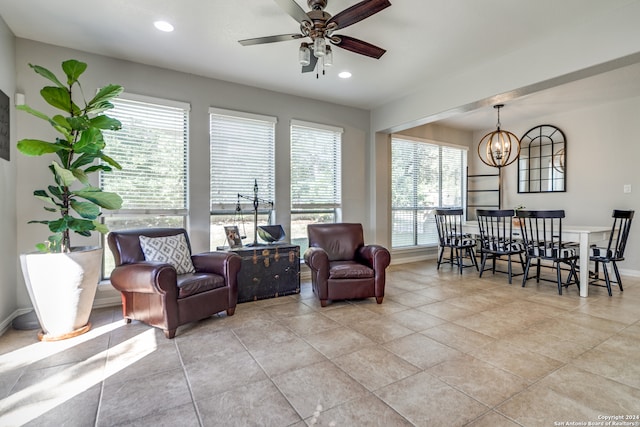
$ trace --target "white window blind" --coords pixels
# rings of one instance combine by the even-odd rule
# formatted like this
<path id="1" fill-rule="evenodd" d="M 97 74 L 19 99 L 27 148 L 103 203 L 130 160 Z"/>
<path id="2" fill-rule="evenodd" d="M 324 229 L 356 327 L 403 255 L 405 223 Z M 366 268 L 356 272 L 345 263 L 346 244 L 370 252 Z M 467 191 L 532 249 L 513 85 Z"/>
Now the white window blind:
<path id="1" fill-rule="evenodd" d="M 335 209 L 341 207 L 341 137 L 343 132 L 341 128 L 298 121 L 292 121 L 291 128 L 291 202 L 293 211 L 302 209 L 309 210 Z"/>
<path id="2" fill-rule="evenodd" d="M 178 214 L 186 214 L 187 205 L 188 126 L 189 104 L 139 96 L 129 94 L 124 94 L 113 102 L 114 108 L 106 113 L 122 122 L 121 131 L 105 131 L 104 136 L 106 144 L 105 153 L 120 163 L 122 169 L 100 175 L 100 185 L 103 190 L 117 192 L 123 199 L 122 211 L 156 212 L 169 211 Z"/>
<path id="3" fill-rule="evenodd" d="M 210 165 L 211 169 L 210 180 L 211 212 L 234 212 L 238 199 L 238 194 L 253 195 L 254 183 L 256 179 L 259 188 L 258 197 L 268 201 L 274 201 L 275 193 L 275 126 L 277 119 L 272 117 L 240 112 L 210 108 Z M 240 200 L 244 204 L 251 203 L 246 200 Z"/>
<path id="4" fill-rule="evenodd" d="M 392 248 L 420 245 L 428 245 L 437 243 L 437 235 L 432 209 L 439 207 L 463 207 L 463 179 L 466 166 L 466 148 L 450 146 L 442 144 L 409 138 L 394 136 L 392 142 Z"/>

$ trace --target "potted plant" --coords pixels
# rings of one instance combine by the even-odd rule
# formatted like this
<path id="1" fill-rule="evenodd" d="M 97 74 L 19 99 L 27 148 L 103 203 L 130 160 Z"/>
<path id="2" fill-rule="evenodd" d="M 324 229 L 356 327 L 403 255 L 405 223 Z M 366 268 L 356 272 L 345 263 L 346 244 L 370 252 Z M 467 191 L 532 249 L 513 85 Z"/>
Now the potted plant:
<path id="1" fill-rule="evenodd" d="M 54 159 L 48 166 L 54 180 L 46 189 L 34 190 L 34 196 L 44 202 L 46 211 L 56 214 L 55 219 L 35 220 L 28 222 L 47 225 L 52 235 L 43 243 L 36 245 L 38 252 L 21 255 L 21 264 L 28 291 L 42 329 L 38 338 L 48 340 L 68 338 L 89 331 L 90 325 L 88 321 L 99 279 L 103 248 L 82 247 L 72 248 L 70 240 L 71 231 L 83 236 L 90 236 L 92 231 L 104 233 L 109 230 L 98 220 L 102 209 L 119 209 L 123 203 L 121 197 L 115 193 L 105 192 L 90 183 L 89 175 L 98 171 L 110 172 L 113 168 L 121 169 L 120 165 L 102 151 L 105 146 L 102 130 L 120 130 L 120 122 L 102 113 L 114 107 L 110 101 L 122 92 L 122 86 L 110 84 L 100 89 L 90 101 L 86 102 L 79 79 L 87 68 L 87 64 L 73 59 L 62 62 L 65 79 L 59 80 L 54 73 L 41 66 L 28 64 L 37 73 L 54 84 L 41 88 L 40 94 L 49 105 L 61 111 L 51 117 L 26 105 L 16 107 L 49 123 L 58 134 L 52 142 L 36 139 L 21 139 L 17 145 L 19 151 L 28 156 L 53 155 Z"/>

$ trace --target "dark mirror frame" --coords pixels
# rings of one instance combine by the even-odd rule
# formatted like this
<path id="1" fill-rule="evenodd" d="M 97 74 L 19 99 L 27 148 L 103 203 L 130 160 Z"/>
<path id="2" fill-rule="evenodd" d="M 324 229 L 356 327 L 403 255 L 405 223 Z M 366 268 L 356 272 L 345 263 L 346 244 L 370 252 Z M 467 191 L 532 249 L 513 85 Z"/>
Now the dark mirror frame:
<path id="1" fill-rule="evenodd" d="M 518 159 L 518 193 L 566 192 L 566 138 L 564 132 L 556 126 L 546 124 L 533 127 L 523 135 L 520 141 L 520 155 Z"/>

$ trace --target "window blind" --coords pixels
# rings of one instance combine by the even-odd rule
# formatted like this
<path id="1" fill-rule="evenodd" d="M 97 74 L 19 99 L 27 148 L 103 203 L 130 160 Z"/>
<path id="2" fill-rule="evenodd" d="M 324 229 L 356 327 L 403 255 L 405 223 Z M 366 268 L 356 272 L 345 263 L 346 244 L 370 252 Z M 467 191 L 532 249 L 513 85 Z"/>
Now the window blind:
<path id="1" fill-rule="evenodd" d="M 275 128 L 276 118 L 247 113 L 211 108 L 210 112 L 210 191 L 211 211 L 234 211 L 238 200 L 238 194 L 253 196 L 254 183 L 256 179 L 259 188 L 258 197 L 268 201 L 274 201 L 275 195 Z M 250 201 L 242 199 L 241 204 L 250 204 Z"/>
<path id="2" fill-rule="evenodd" d="M 302 209 L 309 210 L 335 209 L 341 207 L 341 138 L 343 130 L 340 128 L 298 121 L 292 121 L 291 128 L 291 203 L 293 211 Z"/>
<path id="3" fill-rule="evenodd" d="M 122 169 L 100 174 L 100 185 L 103 190 L 117 192 L 123 199 L 122 211 L 169 211 L 179 214 L 186 214 L 187 206 L 188 125 L 189 104 L 138 96 L 130 94 L 124 94 L 113 102 L 114 108 L 106 114 L 121 121 L 123 128 L 119 131 L 105 131 L 104 136 L 106 144 L 105 153 L 120 163 Z"/>
<path id="4" fill-rule="evenodd" d="M 391 143 L 392 167 L 392 247 L 396 247 L 436 244 L 437 235 L 432 214 L 434 207 L 462 207 L 463 176 L 466 164 L 466 148 L 450 146 L 427 141 L 394 136 Z"/>

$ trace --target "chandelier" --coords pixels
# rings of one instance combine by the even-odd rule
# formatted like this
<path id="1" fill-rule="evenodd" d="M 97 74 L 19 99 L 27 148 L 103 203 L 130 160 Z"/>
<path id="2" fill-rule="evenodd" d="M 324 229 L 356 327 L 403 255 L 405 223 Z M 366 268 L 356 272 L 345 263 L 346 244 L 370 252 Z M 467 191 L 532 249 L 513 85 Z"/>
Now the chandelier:
<path id="1" fill-rule="evenodd" d="M 503 103 L 493 106 L 497 111 L 497 129 L 485 135 L 481 140 L 478 146 L 478 154 L 482 162 L 490 166 L 500 168 L 508 165 L 514 162 L 520 156 L 520 141 L 513 133 L 501 129 L 500 116 L 500 108 L 504 107 Z"/>

